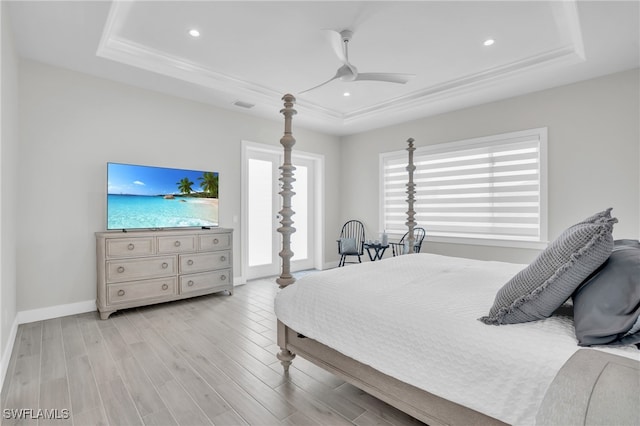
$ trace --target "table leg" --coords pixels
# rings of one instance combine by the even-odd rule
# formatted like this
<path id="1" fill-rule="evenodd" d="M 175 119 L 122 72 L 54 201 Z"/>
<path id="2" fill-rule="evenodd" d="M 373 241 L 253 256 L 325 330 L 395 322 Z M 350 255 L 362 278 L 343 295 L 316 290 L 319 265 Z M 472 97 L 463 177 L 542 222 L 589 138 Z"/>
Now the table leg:
<path id="1" fill-rule="evenodd" d="M 376 259 L 377 249 L 376 251 L 374 247 L 374 249 L 376 253 L 372 258 L 370 247 L 366 247 L 367 253 L 370 260 L 373 261 Z"/>

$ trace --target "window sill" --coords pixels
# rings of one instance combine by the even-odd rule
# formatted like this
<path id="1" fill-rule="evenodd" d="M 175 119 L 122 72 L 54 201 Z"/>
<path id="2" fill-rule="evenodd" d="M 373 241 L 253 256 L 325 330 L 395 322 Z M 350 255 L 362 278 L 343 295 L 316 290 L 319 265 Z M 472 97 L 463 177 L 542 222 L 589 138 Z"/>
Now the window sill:
<path id="1" fill-rule="evenodd" d="M 490 239 L 468 238 L 433 236 L 429 236 L 428 232 L 424 242 L 472 245 L 514 248 L 542 250 L 548 246 L 548 241 L 526 241 L 506 240 Z"/>

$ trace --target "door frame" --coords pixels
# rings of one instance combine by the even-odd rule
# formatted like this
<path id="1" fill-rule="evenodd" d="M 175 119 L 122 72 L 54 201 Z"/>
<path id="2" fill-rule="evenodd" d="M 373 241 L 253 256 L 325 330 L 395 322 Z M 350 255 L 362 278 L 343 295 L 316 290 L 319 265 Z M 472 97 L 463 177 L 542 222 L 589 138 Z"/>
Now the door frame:
<path id="1" fill-rule="evenodd" d="M 323 269 L 324 261 L 324 184 L 325 164 L 324 155 L 294 150 L 292 154 L 292 162 L 294 166 L 296 158 L 312 161 L 314 166 L 314 195 L 313 199 L 314 209 L 314 225 L 312 230 L 313 246 L 313 268 L 319 270 Z M 248 192 L 246 186 L 248 182 L 248 155 L 250 151 L 259 152 L 265 152 L 278 155 L 281 161 L 278 167 L 282 165 L 284 154 L 281 146 L 241 140 L 241 218 L 240 241 L 242 284 L 246 283 L 248 275 L 248 246 L 249 242 L 248 227 Z M 278 195 L 280 206 L 283 199 Z M 281 259 L 278 255 L 278 264 L 281 265 Z M 295 213 L 293 219 L 295 228 Z M 278 273 L 282 269 L 278 266 Z"/>

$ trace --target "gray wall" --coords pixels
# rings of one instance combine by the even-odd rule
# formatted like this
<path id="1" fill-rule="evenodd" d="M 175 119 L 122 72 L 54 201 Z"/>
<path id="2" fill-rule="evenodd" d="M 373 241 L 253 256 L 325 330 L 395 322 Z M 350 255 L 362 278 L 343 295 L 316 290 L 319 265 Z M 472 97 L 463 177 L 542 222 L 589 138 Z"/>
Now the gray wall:
<path id="1" fill-rule="evenodd" d="M 640 238 L 640 148 L 639 69 L 629 71 L 439 115 L 343 138 L 342 143 L 342 164 L 341 219 L 360 218 L 365 222 L 368 232 L 379 233 L 379 208 L 378 169 L 379 153 L 405 149 L 408 137 L 416 138 L 416 147 L 540 127 L 548 127 L 548 234 L 550 240 L 558 236 L 563 229 L 577 221 L 607 207 L 614 207 L 613 214 L 620 219 L 613 232 L 615 238 Z M 423 250 L 447 255 L 527 263 L 537 254 L 535 250 L 429 243 L 423 246 Z"/>
<path id="2" fill-rule="evenodd" d="M 284 130 L 282 117 L 276 110 L 271 121 L 213 107 L 26 60 L 20 63 L 20 148 L 18 180 L 22 193 L 17 227 L 20 231 L 17 263 L 18 279 L 18 311 L 28 310 L 95 299 L 95 246 L 94 233 L 105 229 L 106 162 L 110 161 L 201 170 L 217 170 L 220 174 L 220 226 L 234 228 L 234 269 L 240 274 L 240 221 L 233 223 L 234 216 L 240 218 L 241 141 L 246 140 L 278 146 Z M 339 167 L 339 138 L 296 129 L 297 150 L 325 155 L 326 185 L 325 241 L 334 238 L 334 231 L 339 225 L 337 209 L 339 193 L 332 189 L 338 187 Z M 335 259 L 334 246 L 328 245 L 324 256 L 329 260 Z"/>
<path id="3" fill-rule="evenodd" d="M 10 355 L 7 350 L 12 328 L 16 319 L 16 287 L 16 259 L 17 233 L 16 220 L 19 203 L 16 174 L 18 166 L 18 117 L 17 113 L 18 97 L 18 63 L 14 48 L 8 15 L 6 12 L 7 2 L 0 2 L 1 32 L 1 66 L 0 97 L 1 101 L 0 112 L 0 267 L 0 355 L 1 359 L 0 364 L 0 381 L 4 376 Z"/>

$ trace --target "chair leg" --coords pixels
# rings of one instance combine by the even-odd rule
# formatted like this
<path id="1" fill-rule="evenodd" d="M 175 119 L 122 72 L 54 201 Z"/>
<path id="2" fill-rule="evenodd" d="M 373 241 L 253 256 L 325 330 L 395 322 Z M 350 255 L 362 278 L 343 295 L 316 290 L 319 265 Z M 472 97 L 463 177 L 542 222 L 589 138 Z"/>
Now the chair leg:
<path id="1" fill-rule="evenodd" d="M 339 265 L 337 266 L 341 267 L 344 266 L 345 255 L 341 255 L 340 262 L 339 260 Z"/>
<path id="2" fill-rule="evenodd" d="M 358 254 L 358 259 L 359 263 L 362 263 L 361 258 L 360 254 L 359 256 Z"/>

